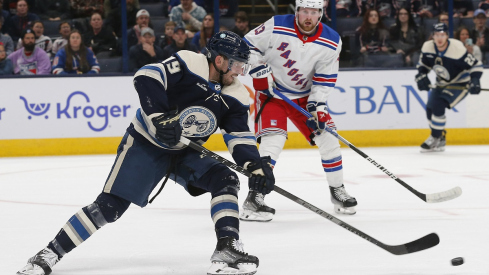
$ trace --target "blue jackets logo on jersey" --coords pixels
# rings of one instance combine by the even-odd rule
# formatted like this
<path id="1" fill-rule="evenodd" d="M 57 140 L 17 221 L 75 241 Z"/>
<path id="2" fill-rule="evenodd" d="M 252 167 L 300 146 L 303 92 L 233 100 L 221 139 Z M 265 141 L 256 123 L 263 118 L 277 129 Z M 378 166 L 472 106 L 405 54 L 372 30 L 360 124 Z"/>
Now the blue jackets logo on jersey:
<path id="1" fill-rule="evenodd" d="M 208 109 L 204 107 L 200 106 L 192 106 L 183 110 L 180 114 L 180 123 L 183 130 L 182 135 L 186 137 L 205 137 L 210 135 L 216 130 L 217 126 L 216 122 L 217 120 L 214 114 Z"/>
<path id="2" fill-rule="evenodd" d="M 29 104 L 27 100 L 22 96 L 20 96 L 20 99 L 24 101 L 24 104 L 27 111 L 32 115 L 37 116 L 41 116 L 45 114 L 45 113 L 49 111 L 50 105 L 49 103 L 31 103 Z M 28 119 L 30 119 L 33 117 L 29 116 L 28 115 Z M 48 119 L 48 117 L 46 114 L 45 119 Z"/>

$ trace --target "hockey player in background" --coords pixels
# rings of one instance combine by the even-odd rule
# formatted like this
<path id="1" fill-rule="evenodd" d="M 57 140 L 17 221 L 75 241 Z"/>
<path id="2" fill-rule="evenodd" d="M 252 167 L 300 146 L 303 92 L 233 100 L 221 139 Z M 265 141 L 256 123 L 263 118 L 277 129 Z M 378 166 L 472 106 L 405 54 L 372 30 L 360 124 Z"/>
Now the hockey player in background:
<path id="1" fill-rule="evenodd" d="M 289 118 L 311 144 L 318 146 L 322 164 L 330 188 L 331 200 L 334 205 L 335 212 L 345 214 L 355 214 L 356 199 L 346 192 L 343 183 L 342 157 L 338 140 L 332 135 L 323 131 L 318 135 L 312 134 L 315 129 L 323 130 L 327 127 L 335 128 L 334 122 L 328 112 L 326 101 L 329 95 L 334 89 L 339 67 L 339 59 L 342 43 L 339 34 L 321 22 L 323 4 L 323 0 L 296 0 L 296 15 L 276 15 L 244 36 L 251 49 L 250 63 L 252 67 L 250 74 L 253 79 L 253 85 L 256 92 L 255 107 L 257 117 L 255 125 L 255 134 L 260 143 L 259 150 L 261 156 L 270 156 L 275 166 L 287 138 L 287 118 Z M 262 194 L 250 190 L 239 219 L 251 221 L 270 221 L 276 211 L 265 204 Z M 315 119 L 309 119 L 274 94 L 275 88 L 313 115 Z"/>
<path id="2" fill-rule="evenodd" d="M 436 87 L 431 92 L 426 107 L 426 113 L 431 130 L 431 134 L 428 138 L 421 146 L 421 152 L 437 152 L 445 150 L 446 140 L 446 132 L 445 128 L 446 122 L 445 109 L 451 109 L 469 94 L 479 94 L 481 90 L 480 81 L 483 72 L 482 63 L 469 53 L 462 42 L 458 40 L 449 38 L 447 25 L 443 23 L 438 23 L 434 25 L 433 34 L 433 39 L 425 42 L 422 47 L 419 62 L 417 66 L 418 72 L 415 79 L 419 90 L 429 91 L 431 83 L 427 75 L 432 69 L 436 75 Z"/>
<path id="3" fill-rule="evenodd" d="M 180 137 L 184 136 L 202 145 L 216 129 L 220 128 L 230 152 L 236 163 L 251 172 L 248 187 L 265 195 L 273 190 L 274 178 L 269 158 L 260 158 L 255 138 L 248 126 L 249 95 L 245 87 L 235 78 L 240 74 L 245 74 L 248 68 L 249 48 L 239 36 L 231 32 L 224 31 L 214 35 L 207 44 L 207 56 L 183 50 L 162 62 L 144 66 L 135 74 L 133 82 L 140 99 L 141 106 L 118 147 L 117 157 L 102 192 L 93 203 L 84 207 L 68 220 L 49 245 L 29 259 L 27 265 L 16 274 L 47 275 L 61 258 L 78 246 L 103 226 L 118 220 L 132 203 L 142 207 L 147 206 L 149 195 L 161 179 L 166 178 L 157 194 L 161 191 L 167 179 L 171 178 L 184 187 L 189 194 L 195 196 L 211 192 L 211 213 L 218 242 L 207 274 L 256 274 L 259 259 L 244 252 L 239 237 L 238 193 L 240 184 L 237 175 L 223 164 L 211 158 L 202 158 L 201 154 L 180 142 Z"/>

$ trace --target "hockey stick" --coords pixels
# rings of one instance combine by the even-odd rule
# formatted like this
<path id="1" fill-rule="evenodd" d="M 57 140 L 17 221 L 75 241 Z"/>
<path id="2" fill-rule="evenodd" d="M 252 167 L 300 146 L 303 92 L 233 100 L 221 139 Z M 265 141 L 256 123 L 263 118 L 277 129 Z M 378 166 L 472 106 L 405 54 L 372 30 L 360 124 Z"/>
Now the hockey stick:
<path id="1" fill-rule="evenodd" d="M 295 202 L 327 219 L 349 231 L 378 246 L 379 247 L 395 255 L 402 255 L 421 251 L 436 246 L 440 241 L 438 236 L 436 233 L 432 233 L 416 240 L 405 244 L 391 246 L 383 243 L 350 225 L 338 219 L 332 215 L 320 209 L 275 185 L 274 191 L 282 195 Z M 184 137 L 180 137 L 180 141 L 205 156 L 210 157 L 227 166 L 248 177 L 250 177 L 251 173 L 243 168 L 198 144 Z"/>
<path id="2" fill-rule="evenodd" d="M 429 87 L 432 89 L 438 88 L 442 88 L 458 90 L 463 90 L 468 89 L 468 87 L 456 86 L 445 86 L 441 87 L 443 86 L 430 85 Z M 481 91 L 489 91 L 489 89 L 483 88 L 481 88 Z"/>
<path id="3" fill-rule="evenodd" d="M 334 130 L 326 126 L 325 130 L 337 138 L 350 148 L 360 155 L 368 161 L 378 168 L 390 177 L 399 183 L 418 197 L 424 201 L 428 203 L 436 203 L 451 200 L 458 197 L 462 194 L 462 189 L 458 186 L 448 190 L 442 192 L 429 194 L 425 194 L 420 192 L 416 190 L 399 178 L 389 171 L 383 166 L 379 163 L 374 160 L 352 144 L 342 137 Z M 274 89 L 274 93 L 280 97 L 286 102 L 303 114 L 309 118 L 314 117 L 311 114 L 299 106 L 294 102 L 285 96 L 278 90 Z"/>

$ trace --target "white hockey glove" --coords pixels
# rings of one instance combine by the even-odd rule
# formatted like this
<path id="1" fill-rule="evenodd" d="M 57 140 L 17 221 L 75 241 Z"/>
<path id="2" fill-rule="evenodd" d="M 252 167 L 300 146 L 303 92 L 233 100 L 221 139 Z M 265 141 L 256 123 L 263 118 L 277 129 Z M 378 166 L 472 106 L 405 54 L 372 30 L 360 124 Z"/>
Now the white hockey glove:
<path id="1" fill-rule="evenodd" d="M 329 114 L 326 104 L 321 102 L 320 103 L 314 102 L 309 102 L 306 106 L 308 112 L 312 114 L 314 118 L 310 118 L 306 121 L 306 125 L 310 128 L 314 130 L 323 130 L 327 127 L 335 128 L 334 122 L 332 120 L 330 115 Z"/>
<path id="2" fill-rule="evenodd" d="M 265 94 L 269 97 L 273 97 L 274 95 L 273 88 L 275 87 L 274 80 L 271 67 L 266 64 L 262 64 L 256 66 L 250 70 L 250 75 L 253 79 L 253 86 L 255 91 L 259 91 Z"/>

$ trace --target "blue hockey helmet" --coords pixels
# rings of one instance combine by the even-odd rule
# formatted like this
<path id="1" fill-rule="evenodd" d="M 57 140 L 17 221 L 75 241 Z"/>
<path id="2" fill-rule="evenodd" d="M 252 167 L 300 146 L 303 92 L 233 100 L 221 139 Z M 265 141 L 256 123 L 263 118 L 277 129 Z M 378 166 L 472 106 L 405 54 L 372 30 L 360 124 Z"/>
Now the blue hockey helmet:
<path id="1" fill-rule="evenodd" d="M 433 25 L 433 32 L 443 32 L 448 33 L 448 26 L 444 23 L 437 23 Z"/>
<path id="2" fill-rule="evenodd" d="M 207 43 L 206 45 L 205 52 L 207 59 L 214 63 L 216 57 L 219 55 L 226 57 L 229 61 L 229 70 L 236 72 L 239 67 L 240 69 L 240 74 L 246 74 L 250 66 L 247 63 L 250 55 L 250 51 L 249 47 L 243 39 L 238 35 L 232 32 L 228 31 L 222 31 L 213 35 Z"/>

